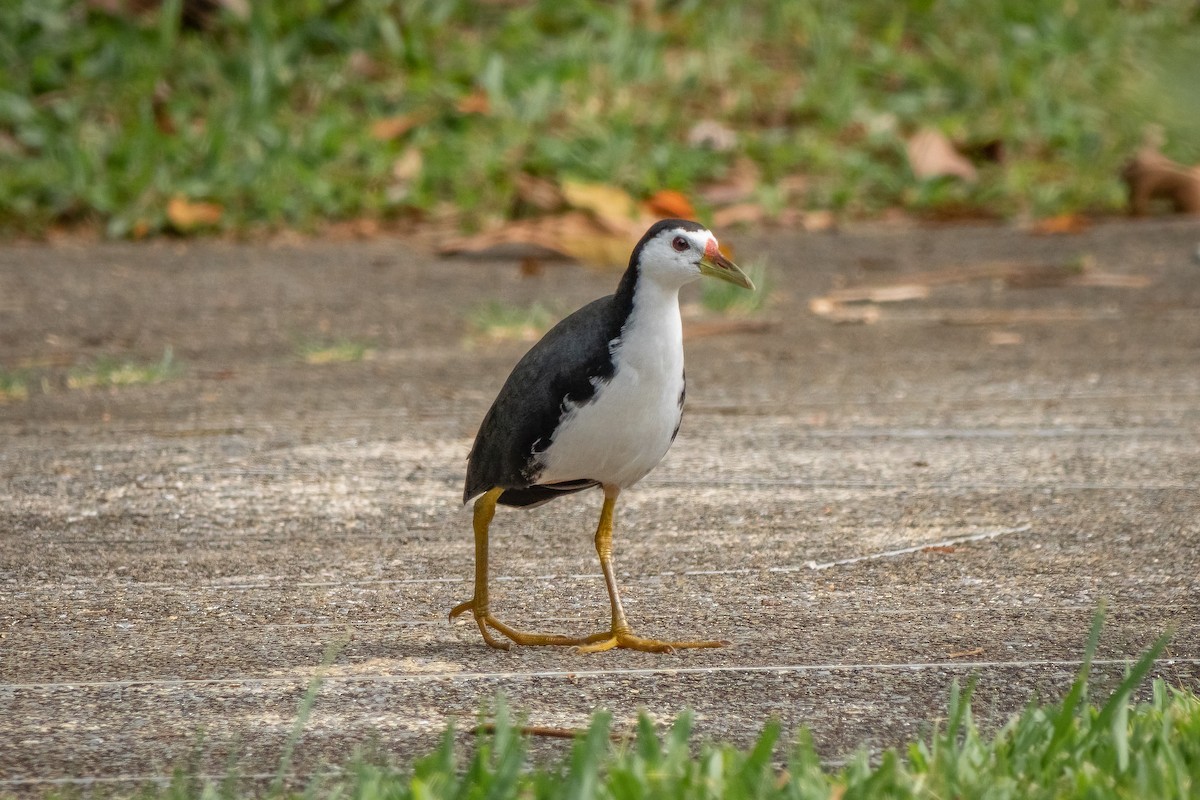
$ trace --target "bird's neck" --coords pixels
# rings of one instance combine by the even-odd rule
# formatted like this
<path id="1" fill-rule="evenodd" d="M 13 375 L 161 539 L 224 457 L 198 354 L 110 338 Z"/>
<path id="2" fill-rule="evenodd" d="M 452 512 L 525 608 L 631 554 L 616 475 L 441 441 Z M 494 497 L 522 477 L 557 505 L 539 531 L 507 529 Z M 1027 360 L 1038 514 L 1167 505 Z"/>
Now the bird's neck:
<path id="1" fill-rule="evenodd" d="M 679 302 L 679 286 L 665 286 L 655 281 L 643 278 L 639 281 L 633 294 L 629 316 L 621 332 L 621 348 L 625 357 L 644 367 L 669 370 L 682 369 L 682 329 Z"/>

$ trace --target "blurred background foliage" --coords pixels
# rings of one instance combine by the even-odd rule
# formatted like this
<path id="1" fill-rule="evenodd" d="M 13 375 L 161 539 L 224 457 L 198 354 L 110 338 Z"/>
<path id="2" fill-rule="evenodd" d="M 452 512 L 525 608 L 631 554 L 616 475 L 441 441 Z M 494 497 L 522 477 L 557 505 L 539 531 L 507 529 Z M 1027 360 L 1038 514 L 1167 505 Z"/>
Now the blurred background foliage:
<path id="1" fill-rule="evenodd" d="M 789 208 L 828 209 L 847 216 L 872 216 L 895 208 L 922 214 L 1035 215 L 1116 211 L 1126 203 L 1118 171 L 1152 125 L 1160 126 L 1166 155 L 1189 164 L 1200 160 L 1200 59 L 1191 44 L 1200 34 L 1200 6 L 1193 0 L 861 0 L 666 1 L 532 0 L 517 2 L 434 0 L 8 0 L 0 11 L 0 230 L 38 236 L 57 226 L 100 226 L 110 237 L 143 236 L 161 231 L 309 229 L 331 219 L 436 220 L 467 230 L 540 212 L 527 189 L 531 181 L 593 180 L 643 198 L 664 187 L 682 191 L 707 215 L 725 196 L 711 188 L 735 183 L 767 220 Z M 978 180 L 917 179 L 905 154 L 908 137 L 928 127 L 942 133 L 978 165 Z"/>

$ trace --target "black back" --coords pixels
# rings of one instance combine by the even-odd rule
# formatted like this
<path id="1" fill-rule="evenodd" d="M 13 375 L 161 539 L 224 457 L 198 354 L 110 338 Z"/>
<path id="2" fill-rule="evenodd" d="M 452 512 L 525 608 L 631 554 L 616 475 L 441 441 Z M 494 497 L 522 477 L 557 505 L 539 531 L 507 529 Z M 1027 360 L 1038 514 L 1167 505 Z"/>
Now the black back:
<path id="1" fill-rule="evenodd" d="M 541 466 L 536 454 L 548 446 L 568 401 L 579 405 L 588 402 L 595 394 L 595 383 L 609 380 L 616 369 L 609 350 L 631 313 L 638 277 L 638 262 L 644 244 L 668 227 L 702 231 L 703 226 L 689 221 L 668 218 L 653 225 L 633 249 L 629 264 L 615 294 L 595 300 L 562 320 L 525 354 L 510 374 L 483 421 L 469 456 L 463 502 L 495 487 L 505 488 L 498 503 L 513 506 L 529 506 L 597 484 L 587 479 L 553 486 L 536 483 Z"/>

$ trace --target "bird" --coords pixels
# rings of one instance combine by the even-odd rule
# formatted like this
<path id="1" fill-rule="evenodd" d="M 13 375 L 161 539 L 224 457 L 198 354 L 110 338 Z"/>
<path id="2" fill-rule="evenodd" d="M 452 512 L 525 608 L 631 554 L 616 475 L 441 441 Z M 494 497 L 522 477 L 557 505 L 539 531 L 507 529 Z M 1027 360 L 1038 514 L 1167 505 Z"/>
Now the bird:
<path id="1" fill-rule="evenodd" d="M 679 289 L 705 275 L 754 291 L 753 283 L 743 270 L 721 253 L 716 237 L 703 224 L 681 219 L 663 219 L 652 225 L 636 244 L 614 294 L 594 300 L 558 322 L 519 360 L 486 413 L 468 456 L 463 503 L 473 505 L 475 564 L 473 596 L 450 610 L 450 619 L 470 611 L 486 644 L 506 651 L 511 643 L 527 646 L 572 646 L 587 654 L 616 648 L 661 653 L 683 648 L 720 647 L 723 641 L 667 641 L 635 635 L 625 615 L 615 577 L 612 554 L 616 502 L 621 492 L 639 482 L 662 460 L 679 431 L 686 391 Z M 612 612 L 609 629 L 581 636 L 524 632 L 499 621 L 490 611 L 488 589 L 489 530 L 497 505 L 529 509 L 563 496 L 599 486 L 604 501 L 594 539 Z"/>

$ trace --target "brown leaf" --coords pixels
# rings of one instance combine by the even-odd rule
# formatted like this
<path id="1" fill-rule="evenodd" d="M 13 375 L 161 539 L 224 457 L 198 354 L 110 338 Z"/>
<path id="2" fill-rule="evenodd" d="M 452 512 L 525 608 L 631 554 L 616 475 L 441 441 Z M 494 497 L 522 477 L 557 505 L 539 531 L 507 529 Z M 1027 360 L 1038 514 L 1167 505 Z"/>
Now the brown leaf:
<path id="1" fill-rule="evenodd" d="M 1062 214 L 1038 220 L 1031 226 L 1030 231 L 1035 234 L 1045 235 L 1078 234 L 1088 229 L 1091 224 L 1089 220 L 1081 214 L 1069 213 Z"/>
<path id="2" fill-rule="evenodd" d="M 674 218 L 693 219 L 696 215 L 695 209 L 686 196 L 675 190 L 665 189 L 657 192 L 645 201 L 644 208 L 652 215 L 661 217 Z"/>
<path id="3" fill-rule="evenodd" d="M 625 234 L 638 228 L 637 220 L 641 217 L 639 204 L 624 190 L 611 185 L 566 179 L 562 184 L 562 192 L 568 204 L 575 208 L 590 212 L 611 232 Z"/>
<path id="4" fill-rule="evenodd" d="M 1130 212 L 1135 215 L 1149 214 L 1154 200 L 1164 200 L 1177 213 L 1200 215 L 1200 167 L 1187 167 L 1172 161 L 1162 154 L 1153 146 L 1143 146 L 1122 169 L 1121 176 L 1127 185 L 1130 199 Z"/>
<path id="5" fill-rule="evenodd" d="M 219 223 L 223 215 L 223 207 L 215 203 L 192 201 L 178 195 L 171 198 L 167 206 L 166 213 L 167 219 L 173 228 L 182 233 L 189 232 L 198 228 L 212 226 Z"/>
<path id="6" fill-rule="evenodd" d="M 382 141 L 388 141 L 400 138 L 422 122 L 421 118 L 415 114 L 403 114 L 377 120 L 371 124 L 369 131 L 372 138 Z"/>
<path id="7" fill-rule="evenodd" d="M 1024 340 L 1022 334 L 1012 331 L 995 330 L 988 333 L 988 344 L 995 346 L 1013 346 L 1022 344 Z"/>
<path id="8" fill-rule="evenodd" d="M 470 94 L 465 96 L 458 101 L 456 105 L 457 110 L 463 114 L 470 114 L 487 115 L 490 111 L 490 101 L 486 92 L 480 88 Z"/>
<path id="9" fill-rule="evenodd" d="M 719 229 L 741 224 L 753 225 L 762 223 L 766 217 L 766 211 L 761 205 L 751 202 L 744 202 L 717 209 L 713 214 L 713 224 Z"/>
<path id="10" fill-rule="evenodd" d="M 918 131 L 907 142 L 907 154 L 913 174 L 919 179 L 925 179 L 946 176 L 957 177 L 969 182 L 976 181 L 977 173 L 974 165 L 957 151 L 949 140 L 941 132 L 928 128 Z"/>
<path id="11" fill-rule="evenodd" d="M 983 655 L 985 651 L 984 647 L 976 647 L 976 648 L 949 653 L 947 657 L 953 659 Z"/>
<path id="12" fill-rule="evenodd" d="M 420 149 L 415 146 L 410 146 L 393 162 L 392 171 L 392 176 L 398 183 L 409 184 L 419 176 L 423 167 L 423 155 Z"/>
<path id="13" fill-rule="evenodd" d="M 811 232 L 818 232 L 828 230 L 836 227 L 837 219 L 833 212 L 828 210 L 815 210 L 804 213 L 802 223 L 804 230 Z"/>
<path id="14" fill-rule="evenodd" d="M 542 211 L 555 211 L 561 209 L 567 202 L 557 184 L 550 180 L 534 176 L 527 173 L 518 173 L 514 180 L 517 196 L 520 201 L 532 207 Z"/>
<path id="15" fill-rule="evenodd" d="M 775 323 L 761 320 L 739 319 L 717 319 L 715 320 L 701 320 L 685 322 L 683 328 L 683 338 L 688 341 L 705 337 L 729 335 L 739 333 L 762 333 L 770 330 L 775 327 Z"/>
<path id="16" fill-rule="evenodd" d="M 521 260 L 520 269 L 520 273 L 522 277 L 535 277 L 540 276 L 543 272 L 543 265 L 541 260 L 532 256 L 527 256 Z"/>
<path id="17" fill-rule="evenodd" d="M 498 228 L 478 234 L 446 240 L 438 249 L 443 254 L 467 253 L 478 254 L 506 246 L 523 245 L 548 250 L 591 265 L 606 267 L 624 267 L 637 236 L 614 234 L 585 212 L 576 211 L 552 216 L 510 222 Z"/>

